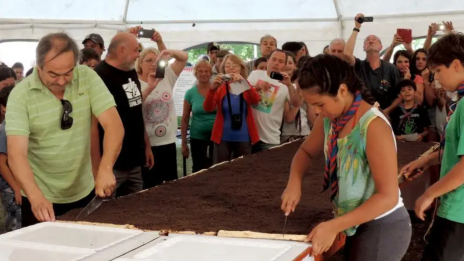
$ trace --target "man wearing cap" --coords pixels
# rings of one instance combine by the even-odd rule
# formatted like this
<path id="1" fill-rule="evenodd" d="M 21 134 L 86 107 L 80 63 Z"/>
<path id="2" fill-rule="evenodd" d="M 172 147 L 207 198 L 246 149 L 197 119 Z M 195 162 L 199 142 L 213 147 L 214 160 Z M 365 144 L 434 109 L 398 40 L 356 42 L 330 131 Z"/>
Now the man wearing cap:
<path id="1" fill-rule="evenodd" d="M 98 34 L 90 34 L 86 36 L 82 43 L 86 49 L 87 48 L 93 49 L 96 51 L 100 58 L 100 61 L 103 53 L 105 51 L 104 42 L 103 38 Z"/>
<path id="2" fill-rule="evenodd" d="M 220 50 L 216 55 L 216 62 L 213 66 L 212 70 L 213 72 L 212 78 L 213 80 L 220 71 L 220 67 L 225 57 L 226 56 L 231 53 L 227 50 Z"/>
<path id="3" fill-rule="evenodd" d="M 220 49 L 219 44 L 215 42 L 212 42 L 207 45 L 208 57 L 209 55 L 211 65 L 215 66 L 214 65 L 216 64 L 217 54 Z"/>

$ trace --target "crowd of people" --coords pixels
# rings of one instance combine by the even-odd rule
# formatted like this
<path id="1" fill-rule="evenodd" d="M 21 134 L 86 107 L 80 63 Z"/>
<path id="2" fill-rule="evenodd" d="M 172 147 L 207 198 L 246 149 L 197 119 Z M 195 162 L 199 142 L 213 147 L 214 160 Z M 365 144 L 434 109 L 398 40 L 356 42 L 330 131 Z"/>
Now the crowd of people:
<path id="1" fill-rule="evenodd" d="M 400 171 L 411 179 L 441 163 L 440 179 L 417 200 L 415 212 L 423 221 L 425 211 L 436 198 L 442 197 L 423 260 L 463 260 L 464 250 L 458 245 L 464 234 L 464 212 L 461 206 L 464 199 L 461 135 L 462 119 L 459 102 L 464 88 L 464 36 L 455 33 L 451 22 L 445 23 L 446 35 L 432 46 L 432 39 L 438 30 L 437 24 L 430 24 L 424 48 L 415 50 L 397 34 L 382 59 L 381 54 L 383 47 L 379 37 L 370 34 L 362 44 L 367 57 L 363 60 L 352 55 L 364 16 L 360 14 L 355 18 L 353 31 L 348 40 L 335 39 L 323 50 L 323 54 L 312 57 L 303 42 L 285 42 L 279 50 L 277 39 L 269 34 L 260 39 L 261 57 L 248 62 L 214 42 L 207 44 L 208 59 L 200 59 L 193 67 L 196 83 L 185 94 L 181 125 L 182 157 L 192 157 L 194 172 L 243 156 L 263 151 L 293 140 L 306 138 L 293 160 L 288 184 L 282 196 L 282 210 L 288 215 L 295 211 L 301 196 L 301 181 L 315 154 L 322 149 L 327 159 L 323 190 L 329 190 L 335 210 L 335 218 L 314 228 L 308 236 L 313 245 L 313 255 L 321 254 L 329 249 L 338 233 L 343 232 L 348 236 L 345 248 L 347 260 L 401 260 L 411 240 L 411 221 L 402 200 L 397 179 L 396 142 L 443 142 L 440 151 L 413 162 Z M 101 35 L 89 34 L 83 42 L 84 49 L 80 50 L 74 40 L 65 33 L 48 34 L 39 40 L 36 53 L 36 66 L 23 77 L 24 67 L 18 63 L 10 67 L 0 66 L 0 104 L 3 120 L 0 131 L 0 192 L 8 231 L 54 219 L 73 209 L 84 207 L 95 197 L 114 197 L 137 192 L 178 178 L 176 145 L 178 124 L 173 98 L 173 89 L 179 76 L 187 65 L 188 55 L 184 50 L 168 50 L 159 31 L 150 38 L 159 48 L 144 48 L 136 39 L 141 27 L 133 27 L 114 36 L 107 47 Z M 406 48 L 393 54 L 394 48 L 401 44 Z"/>

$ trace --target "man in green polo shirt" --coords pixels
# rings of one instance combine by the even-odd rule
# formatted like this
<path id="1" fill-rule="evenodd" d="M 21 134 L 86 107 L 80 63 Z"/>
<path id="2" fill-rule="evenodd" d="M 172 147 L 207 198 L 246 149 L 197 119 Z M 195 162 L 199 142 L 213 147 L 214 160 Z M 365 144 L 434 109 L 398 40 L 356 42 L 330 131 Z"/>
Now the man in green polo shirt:
<path id="1" fill-rule="evenodd" d="M 96 194 L 101 197 L 111 196 L 115 186 L 115 180 L 113 172 L 113 165 L 121 149 L 124 130 L 112 96 L 97 74 L 86 66 L 76 65 L 78 58 L 78 46 L 65 32 L 45 36 L 38 43 L 36 54 L 37 65 L 32 74 L 16 86 L 10 94 L 6 119 L 6 128 L 10 167 L 22 190 L 22 225 L 26 226 L 45 221 L 54 221 L 55 217 L 63 214 L 75 208 L 84 207 Z M 90 150 L 91 116 L 95 115 L 105 131 L 104 144 L 104 154 L 95 177 L 92 173 Z"/>

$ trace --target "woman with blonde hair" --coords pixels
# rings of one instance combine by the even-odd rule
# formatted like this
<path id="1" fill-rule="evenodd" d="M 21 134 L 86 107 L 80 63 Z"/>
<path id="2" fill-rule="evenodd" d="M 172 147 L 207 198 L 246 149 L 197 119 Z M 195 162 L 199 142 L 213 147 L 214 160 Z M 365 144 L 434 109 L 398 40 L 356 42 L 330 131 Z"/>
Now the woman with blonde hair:
<path id="1" fill-rule="evenodd" d="M 177 179 L 177 156 L 176 147 L 178 123 L 173 98 L 173 89 L 178 78 L 187 63 L 188 56 L 186 52 L 179 50 L 164 50 L 161 52 L 155 48 L 145 48 L 141 53 L 136 65 L 136 69 L 141 84 L 143 103 L 143 113 L 147 137 L 150 141 L 151 147 L 145 149 L 151 149 L 156 162 L 153 168 L 150 169 L 146 168 L 142 173 L 144 184 L 144 188 L 149 188 L 170 180 Z M 156 75 L 158 61 L 163 61 L 165 66 L 164 75 Z M 171 65 L 167 62 L 172 58 L 176 59 Z M 154 85 L 148 85 L 149 81 L 159 82 Z"/>
<path id="2" fill-rule="evenodd" d="M 210 112 L 217 109 L 216 119 L 214 125 L 211 139 L 215 144 L 213 162 L 217 163 L 230 160 L 245 155 L 251 154 L 251 146 L 260 140 L 253 116 L 251 106 L 258 104 L 260 100 L 260 96 L 254 87 L 250 85 L 246 79 L 248 76 L 248 70 L 242 59 L 232 53 L 225 57 L 220 69 L 221 73 L 217 75 L 213 82 L 204 102 L 204 107 L 205 111 Z M 234 88 L 238 84 L 247 86 L 247 90 L 239 94 L 234 94 Z"/>
<path id="3" fill-rule="evenodd" d="M 193 164 L 192 171 L 194 173 L 200 170 L 209 168 L 212 164 L 213 146 L 211 139 L 211 135 L 216 116 L 216 111 L 206 112 L 203 107 L 204 101 L 211 86 L 210 79 L 213 72 L 211 63 L 205 60 L 200 60 L 194 67 L 194 74 L 197 80 L 197 83 L 185 93 L 183 109 L 181 129 L 182 143 L 182 153 L 185 158 L 188 158 L 190 154 L 187 142 L 187 131 L 189 127 L 190 117 L 192 113 L 192 117 L 190 127 L 190 140 L 192 160 Z"/>

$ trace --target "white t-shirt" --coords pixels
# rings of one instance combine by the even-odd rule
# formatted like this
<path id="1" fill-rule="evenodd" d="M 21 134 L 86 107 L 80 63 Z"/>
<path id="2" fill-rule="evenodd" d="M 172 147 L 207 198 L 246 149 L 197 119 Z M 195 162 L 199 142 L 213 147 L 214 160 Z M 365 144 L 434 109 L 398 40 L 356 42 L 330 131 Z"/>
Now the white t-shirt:
<path id="1" fill-rule="evenodd" d="M 299 132 L 299 125 L 296 125 L 295 121 L 290 123 L 284 121 L 282 128 L 282 136 L 308 136 L 310 132 L 310 128 L 306 110 L 307 106 L 304 102 L 300 108 L 300 122 L 301 128 Z"/>
<path id="2" fill-rule="evenodd" d="M 280 129 L 282 124 L 284 111 L 284 106 L 286 101 L 289 101 L 289 94 L 287 86 L 269 77 L 266 71 L 256 70 L 249 75 L 248 80 L 250 84 L 254 86 L 257 82 L 262 81 L 268 82 L 273 86 L 266 92 L 259 92 L 261 96 L 260 104 L 253 106 L 253 114 L 260 138 L 262 142 L 269 144 L 277 145 L 280 144 L 280 136 L 281 132 Z"/>
<path id="3" fill-rule="evenodd" d="M 168 66 L 165 71 L 165 78 L 159 82 L 156 88 L 151 93 L 143 103 L 143 114 L 147 133 L 150 140 L 151 146 L 160 146 L 168 144 L 175 143 L 177 139 L 176 135 L 178 126 L 177 117 L 174 105 L 173 96 L 173 89 L 178 77 L 170 66 Z M 142 91 L 149 87 L 147 83 L 141 80 L 140 81 Z"/>

